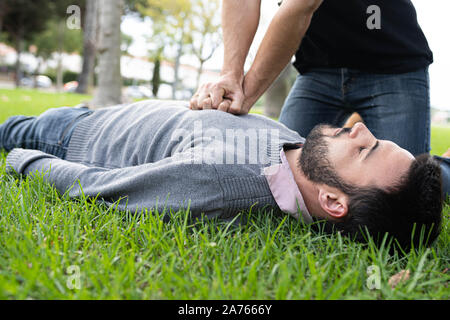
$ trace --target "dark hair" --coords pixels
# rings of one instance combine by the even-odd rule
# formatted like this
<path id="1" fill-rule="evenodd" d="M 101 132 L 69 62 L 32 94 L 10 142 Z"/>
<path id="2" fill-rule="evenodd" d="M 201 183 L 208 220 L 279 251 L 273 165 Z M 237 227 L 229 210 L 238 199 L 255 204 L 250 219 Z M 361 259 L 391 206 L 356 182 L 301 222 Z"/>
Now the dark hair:
<path id="1" fill-rule="evenodd" d="M 361 242 L 367 242 L 367 232 L 378 244 L 386 234 L 395 239 L 395 243 L 405 250 L 409 250 L 412 245 L 416 248 L 421 245 L 430 246 L 438 236 L 440 231 L 442 217 L 443 197 L 440 164 L 428 154 L 423 154 L 416 157 L 408 171 L 396 185 L 387 189 L 382 189 L 373 187 L 365 188 L 356 188 L 341 182 L 340 189 L 349 196 L 349 203 L 348 214 L 338 222 L 325 221 L 325 231 L 339 231 Z"/>

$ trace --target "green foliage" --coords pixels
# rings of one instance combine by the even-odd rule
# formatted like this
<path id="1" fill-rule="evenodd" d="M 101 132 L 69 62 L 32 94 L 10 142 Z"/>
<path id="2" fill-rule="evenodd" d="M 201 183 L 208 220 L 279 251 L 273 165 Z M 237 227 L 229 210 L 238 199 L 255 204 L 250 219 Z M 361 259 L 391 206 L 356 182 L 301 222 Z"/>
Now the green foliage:
<path id="1" fill-rule="evenodd" d="M 60 36 L 61 24 L 59 20 L 54 18 L 47 21 L 45 30 L 34 37 L 32 41 L 35 46 L 36 44 L 37 50 L 36 55 L 43 58 L 45 60 L 51 57 L 52 53 L 61 50 L 68 53 L 81 52 L 82 44 L 82 34 L 81 30 L 72 30 L 63 28 L 64 33 L 61 39 L 62 41 L 59 40 Z"/>
<path id="2" fill-rule="evenodd" d="M 63 74 L 63 83 L 65 83 L 73 81 L 77 81 L 78 77 L 79 77 L 79 73 L 71 71 L 65 71 Z"/>
<path id="3" fill-rule="evenodd" d="M 7 42 L 7 34 L 4 32 L 0 32 L 0 42 Z"/>
<path id="4" fill-rule="evenodd" d="M 220 29 L 220 19 L 219 0 L 173 0 L 169 1 L 159 0 L 138 0 L 133 2 L 133 7 L 143 16 L 149 17 L 152 22 L 152 27 L 151 34 L 148 38 L 154 47 L 150 55 L 151 59 L 158 61 L 165 59 L 174 59 L 176 70 L 181 56 L 189 52 L 195 55 L 200 63 L 199 74 L 200 76 L 204 62 L 211 58 L 215 50 L 221 42 Z M 159 75 L 154 71 L 153 78 L 155 91 L 157 92 L 159 85 Z M 169 54 L 167 48 L 177 48 L 170 52 L 176 52 L 176 58 Z M 199 80 L 198 76 L 197 85 Z"/>
<path id="5" fill-rule="evenodd" d="M 77 81 L 79 76 L 79 73 L 67 70 L 63 72 L 63 76 L 62 79 L 63 83 L 66 83 L 72 81 Z M 44 75 L 48 76 L 52 81 L 54 84 L 56 81 L 57 76 L 56 73 L 57 73 L 55 69 L 47 69 Z"/>
<path id="6" fill-rule="evenodd" d="M 193 8 L 193 19 L 190 20 L 188 39 L 192 52 L 198 59 L 202 63 L 210 58 L 222 41 L 219 30 L 221 26 L 220 18 L 220 5 L 218 0 L 191 0 Z"/>
<path id="7" fill-rule="evenodd" d="M 162 58 L 158 57 L 154 60 L 154 64 L 153 75 L 151 82 L 152 84 L 152 92 L 154 97 L 157 97 L 158 95 L 159 88 L 161 84 L 160 67 L 161 69 L 161 59 Z"/>
<path id="8" fill-rule="evenodd" d="M 214 51 L 219 38 L 220 21 L 219 16 L 219 0 L 208 1 L 202 0 L 173 0 L 169 1 L 159 0 L 143 0 L 135 2 L 136 9 L 144 16 L 150 17 L 152 21 L 152 36 L 148 38 L 155 44 L 155 52 L 169 45 L 185 44 L 190 45 L 192 52 L 200 58 L 206 55 L 203 50 L 207 41 Z M 212 54 L 206 54 L 207 57 Z"/>
<path id="9" fill-rule="evenodd" d="M 1 2 L 1 10 L 0 17 L 2 22 L 1 28 L 6 31 L 7 39 L 15 48 L 19 54 L 16 62 L 15 71 L 16 74 L 15 81 L 16 86 L 20 86 L 21 71 L 19 55 L 25 48 L 25 44 L 36 44 L 37 50 L 37 56 L 45 60 L 55 51 L 63 52 L 61 51 L 71 52 L 78 51 L 81 46 L 81 34 L 79 30 L 75 31 L 66 31 L 65 21 L 67 12 L 66 12 L 68 5 L 83 5 L 85 0 L 60 0 L 56 1 L 40 0 L 26 1 L 28 0 L 5 0 Z M 64 33 L 71 33 L 66 36 L 64 38 Z"/>
<path id="10" fill-rule="evenodd" d="M 186 44 L 187 37 L 185 36 L 188 30 L 189 20 L 192 13 L 190 0 L 173 0 L 169 1 L 159 0 L 147 0 L 137 2 L 136 5 L 137 10 L 144 16 L 150 17 L 152 21 L 152 25 L 151 36 L 148 37 L 156 45 L 155 52 L 159 52 L 162 48 L 173 45 Z"/>
<path id="11" fill-rule="evenodd" d="M 133 37 L 122 32 L 121 35 L 121 50 L 122 54 L 127 54 L 128 52 L 129 47 L 132 45 L 133 41 Z"/>
<path id="12" fill-rule="evenodd" d="M 143 85 L 148 85 L 148 81 L 146 80 L 135 79 L 129 78 L 123 78 L 122 80 L 123 86 Z"/>
<path id="13" fill-rule="evenodd" d="M 43 0 L 28 1 L 26 0 L 4 0 L 2 4 L 2 27 L 5 32 L 6 30 L 7 39 L 16 47 L 18 40 L 31 40 L 35 34 L 41 32 L 44 28 L 47 17 L 51 11 L 52 5 L 49 1 Z"/>
<path id="14" fill-rule="evenodd" d="M 35 0 L 31 1 L 25 0 L 3 0 L 2 5 L 2 29 L 6 32 L 7 38 L 14 46 L 18 36 L 24 40 L 31 41 L 38 34 L 42 32 L 47 28 L 48 21 L 53 19 L 62 20 L 64 23 L 67 16 L 67 7 L 71 5 L 77 5 L 84 9 L 85 0 L 60 0 L 56 1 L 40 0 Z M 46 44 L 49 44 L 48 39 Z M 71 53 L 73 50 L 69 50 Z"/>

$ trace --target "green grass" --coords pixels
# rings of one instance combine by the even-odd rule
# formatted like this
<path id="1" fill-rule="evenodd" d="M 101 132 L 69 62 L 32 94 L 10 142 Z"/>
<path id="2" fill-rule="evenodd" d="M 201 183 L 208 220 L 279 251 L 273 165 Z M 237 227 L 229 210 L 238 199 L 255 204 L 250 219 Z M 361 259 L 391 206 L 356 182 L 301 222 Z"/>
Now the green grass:
<path id="1" fill-rule="evenodd" d="M 61 195 L 38 176 L 21 178 L 5 174 L 5 154 L 1 154 L 0 163 L 0 299 L 448 299 L 450 295 L 450 235 L 449 224 L 450 206 L 446 204 L 441 235 L 431 248 L 419 248 L 403 255 L 389 254 L 389 245 L 377 249 L 372 243 L 365 245 L 355 243 L 339 235 L 327 235 L 314 231 L 288 216 L 275 215 L 271 212 L 248 212 L 249 222 L 241 227 L 234 227 L 229 224 L 207 221 L 194 223 L 188 220 L 185 212 L 172 212 L 171 222 L 163 223 L 160 212 L 127 213 L 96 203 L 94 199 L 71 199 L 65 194 Z M 389 277 L 405 269 L 410 269 L 411 277 L 393 290 L 388 283 Z M 380 288 L 371 290 L 367 287 L 368 269 L 374 265 L 380 272 Z M 28 110 L 29 115 L 42 106 L 36 104 Z M 2 118 L 5 112 L 2 103 L 0 110 Z M 27 103 L 22 102 L 22 110 L 27 109 Z M 79 100 L 71 95 L 67 99 Z M 0 97 L 6 93 L 0 90 Z"/>
<path id="2" fill-rule="evenodd" d="M 432 126 L 431 131 L 431 154 L 440 156 L 450 148 L 450 126 Z"/>
<path id="3" fill-rule="evenodd" d="M 22 89 L 16 90 L 0 89 L 0 123 L 4 122 L 9 117 L 15 115 L 28 115 L 26 116 L 38 115 L 48 109 L 53 107 L 70 106 L 74 106 L 84 101 L 90 100 L 92 96 L 84 95 L 80 95 L 72 93 L 68 93 L 58 94 L 42 92 L 37 90 L 28 90 Z"/>

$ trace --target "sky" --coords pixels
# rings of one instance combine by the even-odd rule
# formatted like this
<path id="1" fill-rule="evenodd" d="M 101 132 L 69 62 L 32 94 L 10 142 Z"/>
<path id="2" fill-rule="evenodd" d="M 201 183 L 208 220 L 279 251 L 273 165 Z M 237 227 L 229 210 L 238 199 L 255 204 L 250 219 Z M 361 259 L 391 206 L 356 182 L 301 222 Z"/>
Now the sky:
<path id="1" fill-rule="evenodd" d="M 436 108 L 441 109 L 450 110 L 450 100 L 449 96 L 450 86 L 450 0 L 412 0 L 417 12 L 419 23 L 428 41 L 430 47 L 434 55 L 434 62 L 430 67 L 430 87 L 431 105 Z M 132 55 L 139 56 L 147 56 L 149 48 L 147 41 L 145 37 L 152 25 L 148 22 L 143 22 L 136 18 L 126 16 L 122 23 L 122 31 L 130 35 L 134 38 L 134 42 L 129 51 Z M 260 24 L 252 46 L 250 50 L 249 57 L 254 57 L 258 47 L 270 22 L 278 7 L 277 0 L 262 0 Z M 210 60 L 205 63 L 205 68 L 219 70 L 221 69 L 223 58 L 223 46 L 220 46 Z M 195 66 L 197 62 L 191 57 L 187 56 L 183 58 L 182 63 L 190 64 Z M 247 68 L 251 59 L 248 59 Z"/>
<path id="2" fill-rule="evenodd" d="M 450 87 L 450 21 L 449 17 L 450 9 L 450 1 L 446 0 L 412 0 L 413 3 L 416 8 L 419 23 L 427 39 L 434 56 L 434 62 L 430 67 L 430 85 L 431 105 L 437 108 L 442 109 L 450 110 L 450 99 L 449 95 Z"/>

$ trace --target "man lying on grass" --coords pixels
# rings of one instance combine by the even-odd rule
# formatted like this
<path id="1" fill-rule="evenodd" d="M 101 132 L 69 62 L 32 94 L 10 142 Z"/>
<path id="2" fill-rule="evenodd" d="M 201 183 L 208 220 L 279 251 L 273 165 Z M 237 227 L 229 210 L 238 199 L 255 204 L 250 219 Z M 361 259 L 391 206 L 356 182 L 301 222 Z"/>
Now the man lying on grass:
<path id="1" fill-rule="evenodd" d="M 283 125 L 266 117 L 251 114 L 238 116 L 216 110 L 191 111 L 181 102 L 144 101 L 129 105 L 106 108 L 94 111 L 81 107 L 74 108 L 66 107 L 50 109 L 38 117 L 13 116 L 0 126 L 0 147 L 10 152 L 6 160 L 6 171 L 26 175 L 38 171 L 62 193 L 68 191 L 69 196 L 76 197 L 82 194 L 100 199 L 108 204 L 115 203 L 121 209 L 133 210 L 146 208 L 160 210 L 189 208 L 195 218 L 203 214 L 210 218 L 233 219 L 241 210 L 271 208 L 288 213 L 308 223 L 318 220 L 326 220 L 327 224 L 359 241 L 365 241 L 366 229 L 375 238 L 388 232 L 405 248 L 410 247 L 412 231 L 415 227 L 413 241 L 417 247 L 421 239 L 419 230 L 423 230 L 422 238 L 428 246 L 438 236 L 443 202 L 440 164 L 427 153 L 416 157 L 392 142 L 376 139 L 361 122 L 349 129 L 337 128 L 326 125 L 317 126 L 305 139 Z"/>

